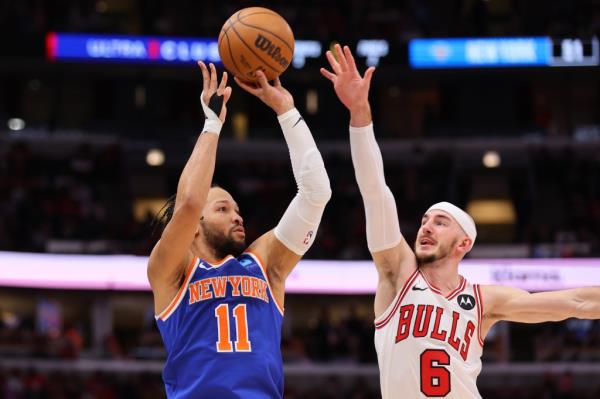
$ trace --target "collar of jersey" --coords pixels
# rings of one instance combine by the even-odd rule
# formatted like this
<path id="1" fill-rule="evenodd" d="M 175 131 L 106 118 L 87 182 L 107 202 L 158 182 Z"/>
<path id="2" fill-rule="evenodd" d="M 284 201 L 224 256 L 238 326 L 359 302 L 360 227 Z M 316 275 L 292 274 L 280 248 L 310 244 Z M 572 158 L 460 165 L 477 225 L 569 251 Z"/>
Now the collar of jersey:
<path id="1" fill-rule="evenodd" d="M 460 279 L 460 282 L 457 287 L 446 295 L 444 295 L 441 291 L 441 290 L 436 287 L 431 283 L 429 281 L 424 274 L 419 271 L 419 273 L 423 278 L 426 283 L 432 291 L 433 292 L 444 297 L 445 298 L 449 300 L 457 293 L 463 290 L 466 282 L 465 278 L 461 275 L 459 275 Z"/>
<path id="2" fill-rule="evenodd" d="M 200 260 L 199 267 L 206 269 L 209 269 L 218 268 L 225 264 L 229 260 L 235 258 L 231 255 L 228 255 L 217 263 L 213 264 L 210 263 L 203 259 Z"/>

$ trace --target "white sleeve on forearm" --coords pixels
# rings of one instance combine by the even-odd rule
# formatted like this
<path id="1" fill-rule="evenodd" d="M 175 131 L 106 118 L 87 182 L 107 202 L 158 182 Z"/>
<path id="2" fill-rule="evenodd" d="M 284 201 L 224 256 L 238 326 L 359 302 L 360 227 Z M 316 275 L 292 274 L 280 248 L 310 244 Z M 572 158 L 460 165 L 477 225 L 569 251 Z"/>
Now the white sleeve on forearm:
<path id="1" fill-rule="evenodd" d="M 367 126 L 358 128 L 350 126 L 350 138 L 352 159 L 356 178 L 363 200 L 365 210 L 367 241 L 370 252 L 376 252 L 392 248 L 402 240 L 398 218 L 395 200 L 385 181 L 382 157 L 374 135 L 372 123 Z"/>
<path id="2" fill-rule="evenodd" d="M 278 117 L 290 154 L 293 172 L 298 187 L 298 191 L 274 231 L 275 236 L 289 249 L 295 253 L 302 256 L 309 249 L 313 242 L 325 207 L 331 196 L 331 188 L 322 157 L 316 146 L 315 142 L 308 127 L 298 111 L 294 108 Z"/>

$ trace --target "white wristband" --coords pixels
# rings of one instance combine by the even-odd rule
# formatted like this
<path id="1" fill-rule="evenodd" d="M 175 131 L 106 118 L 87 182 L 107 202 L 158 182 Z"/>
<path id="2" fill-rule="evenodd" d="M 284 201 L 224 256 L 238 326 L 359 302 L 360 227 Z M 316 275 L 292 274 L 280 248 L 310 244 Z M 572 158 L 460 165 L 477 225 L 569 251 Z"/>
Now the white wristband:
<path id="1" fill-rule="evenodd" d="M 205 122 L 204 126 L 202 130 L 202 133 L 211 133 L 219 135 L 222 127 L 222 122 L 221 124 L 220 120 L 216 121 L 208 119 L 206 119 Z"/>

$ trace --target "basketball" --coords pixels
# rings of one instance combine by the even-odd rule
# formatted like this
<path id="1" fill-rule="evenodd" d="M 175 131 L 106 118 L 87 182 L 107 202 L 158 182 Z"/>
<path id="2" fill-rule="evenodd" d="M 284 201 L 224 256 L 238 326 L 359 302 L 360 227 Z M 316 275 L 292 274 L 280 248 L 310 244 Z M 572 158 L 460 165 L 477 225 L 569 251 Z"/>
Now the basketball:
<path id="1" fill-rule="evenodd" d="M 273 80 L 286 70 L 292 60 L 294 49 L 294 38 L 292 30 L 284 18 L 270 9 L 259 7 L 249 7 L 238 11 L 227 20 L 221 29 L 218 40 L 218 45 L 220 57 L 226 69 L 234 75 L 243 80 L 252 82 L 257 80 L 256 70 L 263 70 L 268 80 Z"/>

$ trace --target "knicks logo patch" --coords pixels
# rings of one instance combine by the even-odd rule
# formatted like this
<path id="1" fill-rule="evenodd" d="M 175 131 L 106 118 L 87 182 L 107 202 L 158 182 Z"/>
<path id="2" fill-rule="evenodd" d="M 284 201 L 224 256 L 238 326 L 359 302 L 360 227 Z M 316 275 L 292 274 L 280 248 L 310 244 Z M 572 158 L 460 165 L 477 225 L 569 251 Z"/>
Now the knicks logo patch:
<path id="1" fill-rule="evenodd" d="M 469 310 L 473 309 L 475 306 L 475 300 L 473 296 L 466 294 L 462 294 L 457 297 L 457 301 L 459 305 L 462 309 Z"/>

